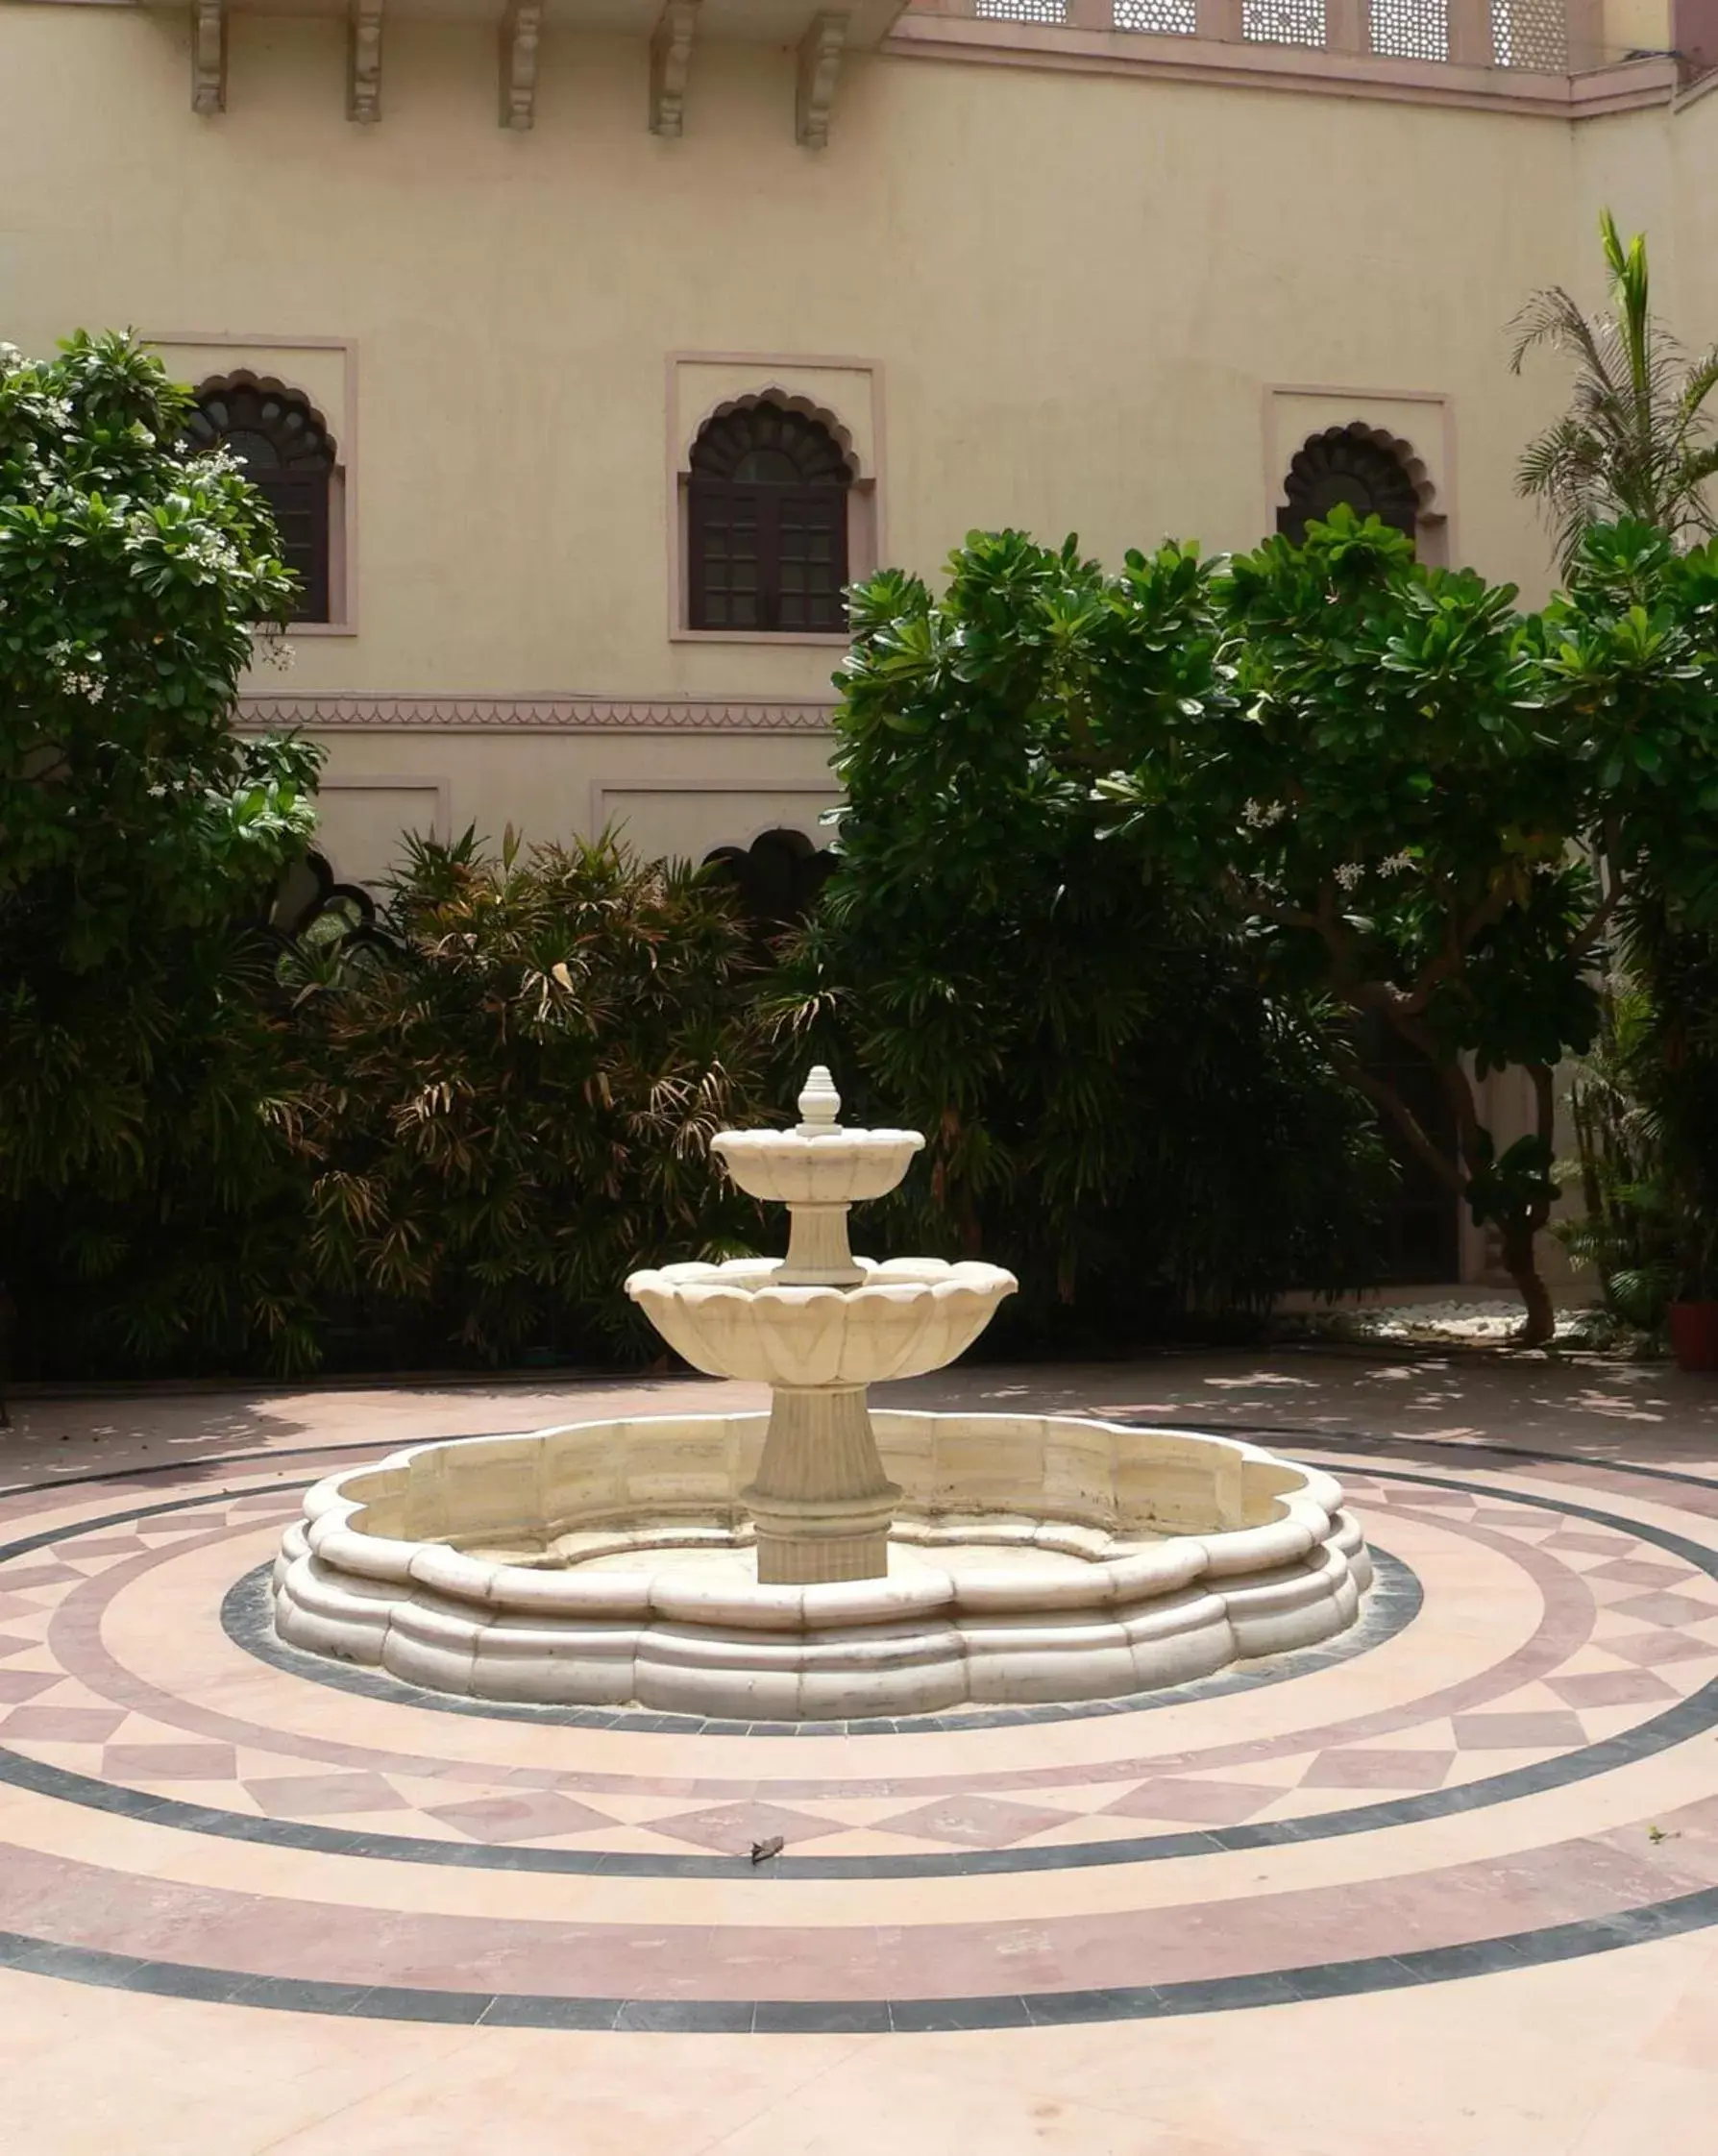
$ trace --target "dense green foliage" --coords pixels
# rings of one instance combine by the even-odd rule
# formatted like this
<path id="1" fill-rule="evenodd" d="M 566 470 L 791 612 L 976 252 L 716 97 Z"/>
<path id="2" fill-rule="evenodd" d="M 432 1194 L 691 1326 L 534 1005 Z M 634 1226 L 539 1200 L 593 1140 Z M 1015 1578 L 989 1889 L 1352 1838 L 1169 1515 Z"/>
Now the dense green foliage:
<path id="1" fill-rule="evenodd" d="M 1657 893 L 1647 893 L 1628 912 L 1616 963 L 1607 978 L 1600 1039 L 1576 1068 L 1570 1093 L 1582 1210 L 1558 1231 L 1572 1252 L 1593 1268 L 1608 1309 L 1631 1325 L 1659 1332 L 1671 1303 L 1718 1298 L 1718 937 Z"/>
<path id="2" fill-rule="evenodd" d="M 265 507 L 224 457 L 184 455 L 179 442 L 187 404 L 154 360 L 123 338 L 77 338 L 51 363 L 32 364 L 0 347 L 0 1280 L 61 1312 L 54 1352 L 78 1360 L 105 1336 L 125 1356 L 268 1330 L 284 1316 L 250 1258 L 283 1165 L 270 1071 L 272 1019 L 257 993 L 260 955 L 254 928 L 274 883 L 308 841 L 316 757 L 304 744 L 240 740 L 229 725 L 239 675 L 291 597 Z"/>
<path id="3" fill-rule="evenodd" d="M 844 674 L 837 763 L 846 792 L 838 872 L 778 991 L 798 1031 L 875 1111 L 925 1130 L 929 1145 L 898 1230 L 1003 1260 L 1021 1275 L 1023 1293 L 1009 1324 L 1122 1344 L 1148 1328 L 1184 1323 L 1190 1307 L 1245 1307 L 1290 1286 L 1351 1283 L 1364 1267 L 1364 1230 L 1379 1173 L 1362 1106 L 1330 1073 L 1300 994 L 1267 992 L 1239 927 L 1182 888 L 1149 875 L 1153 856 L 1114 837 L 1093 779 L 1143 752 L 1152 708 L 1166 700 L 1203 709 L 1215 661 L 1209 586 L 1195 555 L 1170 552 L 1138 568 L 1121 610 L 1092 565 L 1008 534 L 973 538 L 952 562 L 945 595 L 894 573 L 856 595 L 854 650 Z"/>
<path id="4" fill-rule="evenodd" d="M 1285 1281 L 1271 1163 L 1290 1129 L 1265 1050 L 1291 1041 L 1305 1234 L 1353 1216 L 1352 1132 L 1320 1092 L 1299 1031 L 1314 1017 L 1332 1063 L 1481 1220 L 1495 1223 L 1537 1335 L 1552 1322 L 1533 1246 L 1552 1205 L 1552 1068 L 1592 1040 L 1598 1011 L 1590 968 L 1618 906 L 1647 874 L 1709 879 L 1718 792 L 1718 548 L 1683 554 L 1643 527 L 1589 534 L 1564 599 L 1535 617 L 1473 575 L 1423 568 L 1399 533 L 1341 511 L 1298 548 L 1280 538 L 1231 563 L 1206 563 L 1185 546 L 1130 557 L 1119 575 L 1012 533 L 969 540 L 940 600 L 915 579 L 889 575 L 860 593 L 843 715 L 844 856 L 804 1011 L 825 1017 L 845 986 L 859 1056 L 938 1128 L 932 1167 L 955 1213 L 994 1193 L 994 1214 L 1051 1244 L 1067 1276 L 1089 1201 L 1153 1215 L 1172 1196 L 1182 1249 L 1153 1253 L 1153 1272 L 1233 1296 Z M 1196 1255 L 1196 1200 L 1151 1151 L 1185 1073 L 1196 1073 L 1162 1133 L 1165 1154 L 1185 1163 L 1202 1100 L 1254 1193 L 1251 1257 Z M 1453 1157 L 1434 1143 L 1400 1089 L 1356 1052 L 1356 1026 L 1379 1019 L 1436 1069 L 1458 1136 Z M 1475 1080 L 1512 1064 L 1532 1074 L 1538 1128 L 1500 1150 Z M 1040 1217 L 1028 1231 L 1015 1215 L 1028 1190 Z M 1296 1263 L 1316 1278 L 1320 1262 L 1303 1242 Z"/>
<path id="5" fill-rule="evenodd" d="M 309 843 L 317 757 L 303 743 L 245 740 L 230 723 L 240 676 L 290 601 L 266 507 L 229 461 L 184 451 L 184 397 L 128 341 L 78 339 L 45 367 L 0 355 L 0 1284 L 19 1305 L 26 1365 L 47 1373 L 611 1356 L 648 1348 L 618 1286 L 633 1264 L 740 1249 L 777 1233 L 711 1168 L 711 1131 L 785 1111 L 811 1050 L 834 1065 L 856 1115 L 923 1127 L 928 1156 L 871 1233 L 885 1245 L 986 1251 L 1022 1275 L 1014 1336 L 1116 1347 L 1203 1314 L 1258 1307 L 1286 1286 L 1358 1283 L 1383 1179 L 1376 1115 L 1500 1239 L 1538 1335 L 1551 1320 L 1534 1252 L 1554 1193 L 1552 1071 L 1598 1042 L 1578 1091 L 1596 1259 L 1669 1295 L 1718 1285 L 1718 541 L 1687 550 L 1640 522 L 1585 530 L 1559 598 L 1536 614 L 1471 574 L 1422 568 L 1399 534 L 1348 515 L 1230 562 L 1170 545 L 1114 573 L 1013 532 L 971 538 L 942 592 L 892 572 L 858 592 L 839 721 L 840 867 L 807 930 L 774 947 L 717 874 L 637 858 L 621 846 L 415 845 L 376 925 L 334 912 L 291 943 L 269 927 L 274 895 Z M 1436 1072 L 1457 1139 L 1446 1151 L 1360 1041 L 1382 1025 Z M 1502 1148 L 1485 1122 L 1482 1080 L 1506 1066 L 1530 1073 L 1538 1125 Z"/>
<path id="6" fill-rule="evenodd" d="M 499 1360 L 526 1350 L 587 1354 L 640 1348 L 650 1336 L 618 1289 L 632 1266 L 728 1254 L 760 1231 L 757 1210 L 713 1172 L 706 1144 L 714 1131 L 757 1114 L 758 1038 L 748 1008 L 747 932 L 719 883 L 683 866 L 638 860 L 612 841 L 482 853 L 469 837 L 452 847 L 413 843 L 376 942 L 312 937 L 282 968 L 294 994 L 301 1104 L 295 1139 L 309 1177 L 307 1270 L 326 1310 L 405 1359 L 432 1362 L 452 1352 Z"/>

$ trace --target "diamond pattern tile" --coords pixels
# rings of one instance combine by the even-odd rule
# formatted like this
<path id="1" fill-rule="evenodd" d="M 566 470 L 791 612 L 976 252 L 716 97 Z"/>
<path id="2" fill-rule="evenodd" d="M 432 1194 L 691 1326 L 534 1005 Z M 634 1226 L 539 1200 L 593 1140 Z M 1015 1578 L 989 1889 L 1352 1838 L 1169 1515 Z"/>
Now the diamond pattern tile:
<path id="1" fill-rule="evenodd" d="M 1608 1640 L 1604 1643 L 1608 1653 L 1637 1666 L 1655 1667 L 1680 1661 L 1708 1659 L 1718 1656 L 1718 1645 L 1683 1632 L 1665 1629 L 1653 1629 Z"/>
<path id="2" fill-rule="evenodd" d="M 248 1780 L 242 1785 L 268 1816 L 291 1819 L 315 1819 L 351 1813 L 409 1809 L 406 1800 L 380 1774 L 357 1772 L 271 1777 Z"/>
<path id="3" fill-rule="evenodd" d="M 0 1668 L 0 1703 L 21 1703 L 29 1701 L 62 1681 L 58 1672 Z"/>
<path id="4" fill-rule="evenodd" d="M 651 1821 L 650 1830 L 717 1852 L 748 1857 L 753 1844 L 781 1836 L 786 1847 L 828 1834 L 846 1831 L 845 1825 L 764 1801 L 738 1801 Z"/>
<path id="5" fill-rule="evenodd" d="M 27 1563 L 0 1570 L 0 1588 L 9 1593 L 23 1593 L 35 1588 L 58 1585 L 80 1580 L 83 1575 L 74 1568 L 58 1561 Z"/>
<path id="6" fill-rule="evenodd" d="M 1541 1712 L 1493 1712 L 1459 1714 L 1451 1718 L 1456 1744 L 1462 1751 L 1548 1749 L 1566 1750 L 1585 1745 L 1588 1737 L 1578 1714 L 1571 1710 L 1549 1710 Z"/>
<path id="7" fill-rule="evenodd" d="M 489 1844 L 505 1844 L 584 1833 L 615 1827 L 611 1815 L 554 1793 L 547 1792 L 519 1797 L 494 1796 L 458 1803 L 428 1806 L 427 1813 L 475 1841 Z"/>
<path id="8" fill-rule="evenodd" d="M 1070 1814 L 979 1795 L 947 1797 L 877 1822 L 877 1829 L 972 1848 L 1003 1848 L 1068 1822 Z"/>
<path id="9" fill-rule="evenodd" d="M 1568 1554 L 1597 1554 L 1608 1558 L 1621 1558 L 1642 1547 L 1636 1539 L 1577 1528 L 1560 1531 L 1549 1538 L 1542 1547 Z"/>
<path id="10" fill-rule="evenodd" d="M 1588 1581 L 1618 1582 L 1643 1588 L 1661 1588 L 1691 1578 L 1689 1568 L 1684 1565 L 1637 1557 L 1608 1560 L 1587 1570 L 1583 1576 Z"/>
<path id="11" fill-rule="evenodd" d="M 1646 1670 L 1618 1670 L 1579 1674 L 1548 1679 L 1550 1688 L 1574 1708 L 1604 1708 L 1634 1703 L 1648 1703 L 1677 1697 L 1676 1689 Z"/>
<path id="12" fill-rule="evenodd" d="M 233 1779 L 236 1771 L 234 1747 L 218 1743 L 178 1742 L 110 1742 L 103 1750 L 102 1774 L 121 1781 L 201 1780 Z"/>
<path id="13" fill-rule="evenodd" d="M 1457 1755 L 1452 1751 L 1366 1749 L 1356 1748 L 1320 1752 L 1303 1776 L 1301 1786 L 1310 1789 L 1372 1789 L 1415 1792 L 1441 1787 Z"/>
<path id="14" fill-rule="evenodd" d="M 1238 1782 L 1190 1777 L 1160 1777 L 1141 1783 L 1104 1808 L 1110 1814 L 1157 1819 L 1191 1825 L 1227 1825 L 1245 1822 L 1284 1794 L 1283 1789 Z"/>
<path id="15" fill-rule="evenodd" d="M 1718 1604 L 1684 1594 L 1665 1592 L 1649 1592 L 1619 1601 L 1611 1606 L 1619 1613 L 1655 1626 L 1677 1627 L 1696 1625 L 1707 1620 L 1718 1619 Z"/>
<path id="16" fill-rule="evenodd" d="M 106 1743 L 127 1718 L 124 1709 L 47 1705 L 15 1706 L 0 1723 L 0 1728 L 11 1741 L 34 1739 L 54 1742 Z"/>

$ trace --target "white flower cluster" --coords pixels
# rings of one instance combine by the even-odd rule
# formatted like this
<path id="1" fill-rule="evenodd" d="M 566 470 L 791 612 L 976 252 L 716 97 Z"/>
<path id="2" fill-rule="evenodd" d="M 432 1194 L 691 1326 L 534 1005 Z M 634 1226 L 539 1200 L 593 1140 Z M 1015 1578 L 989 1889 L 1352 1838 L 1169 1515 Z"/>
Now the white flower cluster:
<path id="1" fill-rule="evenodd" d="M 1377 872 L 1384 877 L 1411 871 L 1414 866 L 1413 856 L 1405 849 L 1382 859 L 1377 866 Z"/>
<path id="2" fill-rule="evenodd" d="M 1352 893 L 1362 881 L 1365 873 L 1364 864 L 1350 862 L 1338 866 L 1334 871 L 1335 879 L 1345 892 Z"/>
<path id="3" fill-rule="evenodd" d="M 243 460 L 235 456 L 223 446 L 215 446 L 190 462 L 187 468 L 194 476 L 211 480 L 228 476 L 244 476 L 247 468 Z"/>
<path id="4" fill-rule="evenodd" d="M 1288 813 L 1287 804 L 1282 802 L 1264 804 L 1249 798 L 1242 806 L 1242 821 L 1253 829 L 1267 829 L 1281 821 Z"/>
<path id="5" fill-rule="evenodd" d="M 238 565 L 238 556 L 235 549 L 228 542 L 213 534 L 206 534 L 192 542 L 185 550 L 185 556 L 199 566 L 216 572 L 235 570 Z"/>
<path id="6" fill-rule="evenodd" d="M 77 648 L 69 641 L 61 640 L 51 646 L 47 654 L 49 662 L 61 675 L 62 688 L 69 694 L 82 696 L 94 704 L 102 701 L 106 693 L 106 683 L 98 670 L 104 661 L 100 650 L 87 652 L 80 662 Z"/>

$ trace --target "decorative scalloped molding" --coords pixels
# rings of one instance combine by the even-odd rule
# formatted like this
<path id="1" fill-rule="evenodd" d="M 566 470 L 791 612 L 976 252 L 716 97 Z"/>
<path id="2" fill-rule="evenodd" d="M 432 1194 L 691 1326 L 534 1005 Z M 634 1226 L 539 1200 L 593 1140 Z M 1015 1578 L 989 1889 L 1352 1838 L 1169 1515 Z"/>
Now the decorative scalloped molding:
<path id="1" fill-rule="evenodd" d="M 1338 422 L 1309 431 L 1290 451 L 1290 461 L 1315 442 L 1338 438 L 1345 434 L 1370 443 L 1393 456 L 1402 467 L 1413 488 L 1418 503 L 1418 514 L 1422 522 L 1444 514 L 1437 504 L 1437 488 L 1425 461 L 1409 439 L 1357 415 L 1346 423 Z M 1288 467 L 1278 483 L 1278 499 L 1273 506 L 1284 507 L 1288 504 Z"/>
<path id="2" fill-rule="evenodd" d="M 832 409 L 798 392 L 792 392 L 777 382 L 723 399 L 702 414 L 692 433 L 687 453 L 710 425 L 737 411 L 751 409 L 764 403 L 774 404 L 817 422 L 826 429 L 838 445 L 853 478 L 861 477 L 861 462 L 849 429 Z"/>
<path id="3" fill-rule="evenodd" d="M 667 138 L 677 138 L 683 134 L 683 112 L 695 32 L 700 0 L 667 0 L 650 43 L 650 130 Z"/>
<path id="4" fill-rule="evenodd" d="M 581 696 L 438 698 L 426 696 L 252 696 L 239 698 L 238 724 L 247 729 L 461 730 L 586 732 L 724 732 L 737 734 L 822 733 L 829 731 L 833 706 L 821 702 L 763 699 L 730 700 L 670 697 L 626 699 Z"/>
<path id="5" fill-rule="evenodd" d="M 543 12 L 542 0 L 511 0 L 501 26 L 501 125 L 518 132 L 529 131 L 533 126 Z"/>
<path id="6" fill-rule="evenodd" d="M 796 139 L 801 146 L 820 150 L 827 145 L 833 101 L 851 17 L 844 12 L 823 12 L 813 18 L 798 47 L 796 117 Z"/>
<path id="7" fill-rule="evenodd" d="M 381 48 L 384 0 L 351 0 L 349 19 L 349 62 L 348 115 L 351 120 L 365 124 L 376 123 L 380 116 Z"/>
<path id="8" fill-rule="evenodd" d="M 227 26 L 226 0 L 192 0 L 191 21 L 192 110 L 201 116 L 212 116 L 226 110 Z"/>
<path id="9" fill-rule="evenodd" d="M 197 401 L 215 390 L 244 386 L 278 396 L 302 405 L 324 434 L 338 454 L 339 443 L 324 413 L 312 403 L 304 389 L 274 375 L 259 375 L 250 368 L 241 366 L 206 376 L 195 384 L 193 394 Z"/>

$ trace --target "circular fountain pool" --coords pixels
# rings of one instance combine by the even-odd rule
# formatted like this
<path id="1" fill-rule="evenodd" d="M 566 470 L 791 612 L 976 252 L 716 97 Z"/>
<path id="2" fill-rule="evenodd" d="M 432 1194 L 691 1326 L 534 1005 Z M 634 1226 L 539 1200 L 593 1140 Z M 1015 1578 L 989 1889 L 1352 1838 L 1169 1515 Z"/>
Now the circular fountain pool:
<path id="1" fill-rule="evenodd" d="M 497 1700 L 626 1706 L 745 1720 L 829 1720 L 1120 1696 L 1206 1676 L 1232 1661 L 1313 1644 L 1347 1628 L 1372 1575 L 1362 1537 L 1331 1477 L 1226 1437 L 1072 1418 L 872 1411 L 882 1470 L 896 1492 L 885 1571 L 871 1579 L 776 1585 L 757 1580 L 749 1502 L 771 1418 L 761 1414 L 645 1418 L 578 1424 L 530 1434 L 425 1445 L 319 1483 L 285 1538 L 274 1576 L 277 1626 L 284 1640 L 442 1691 Z"/>

